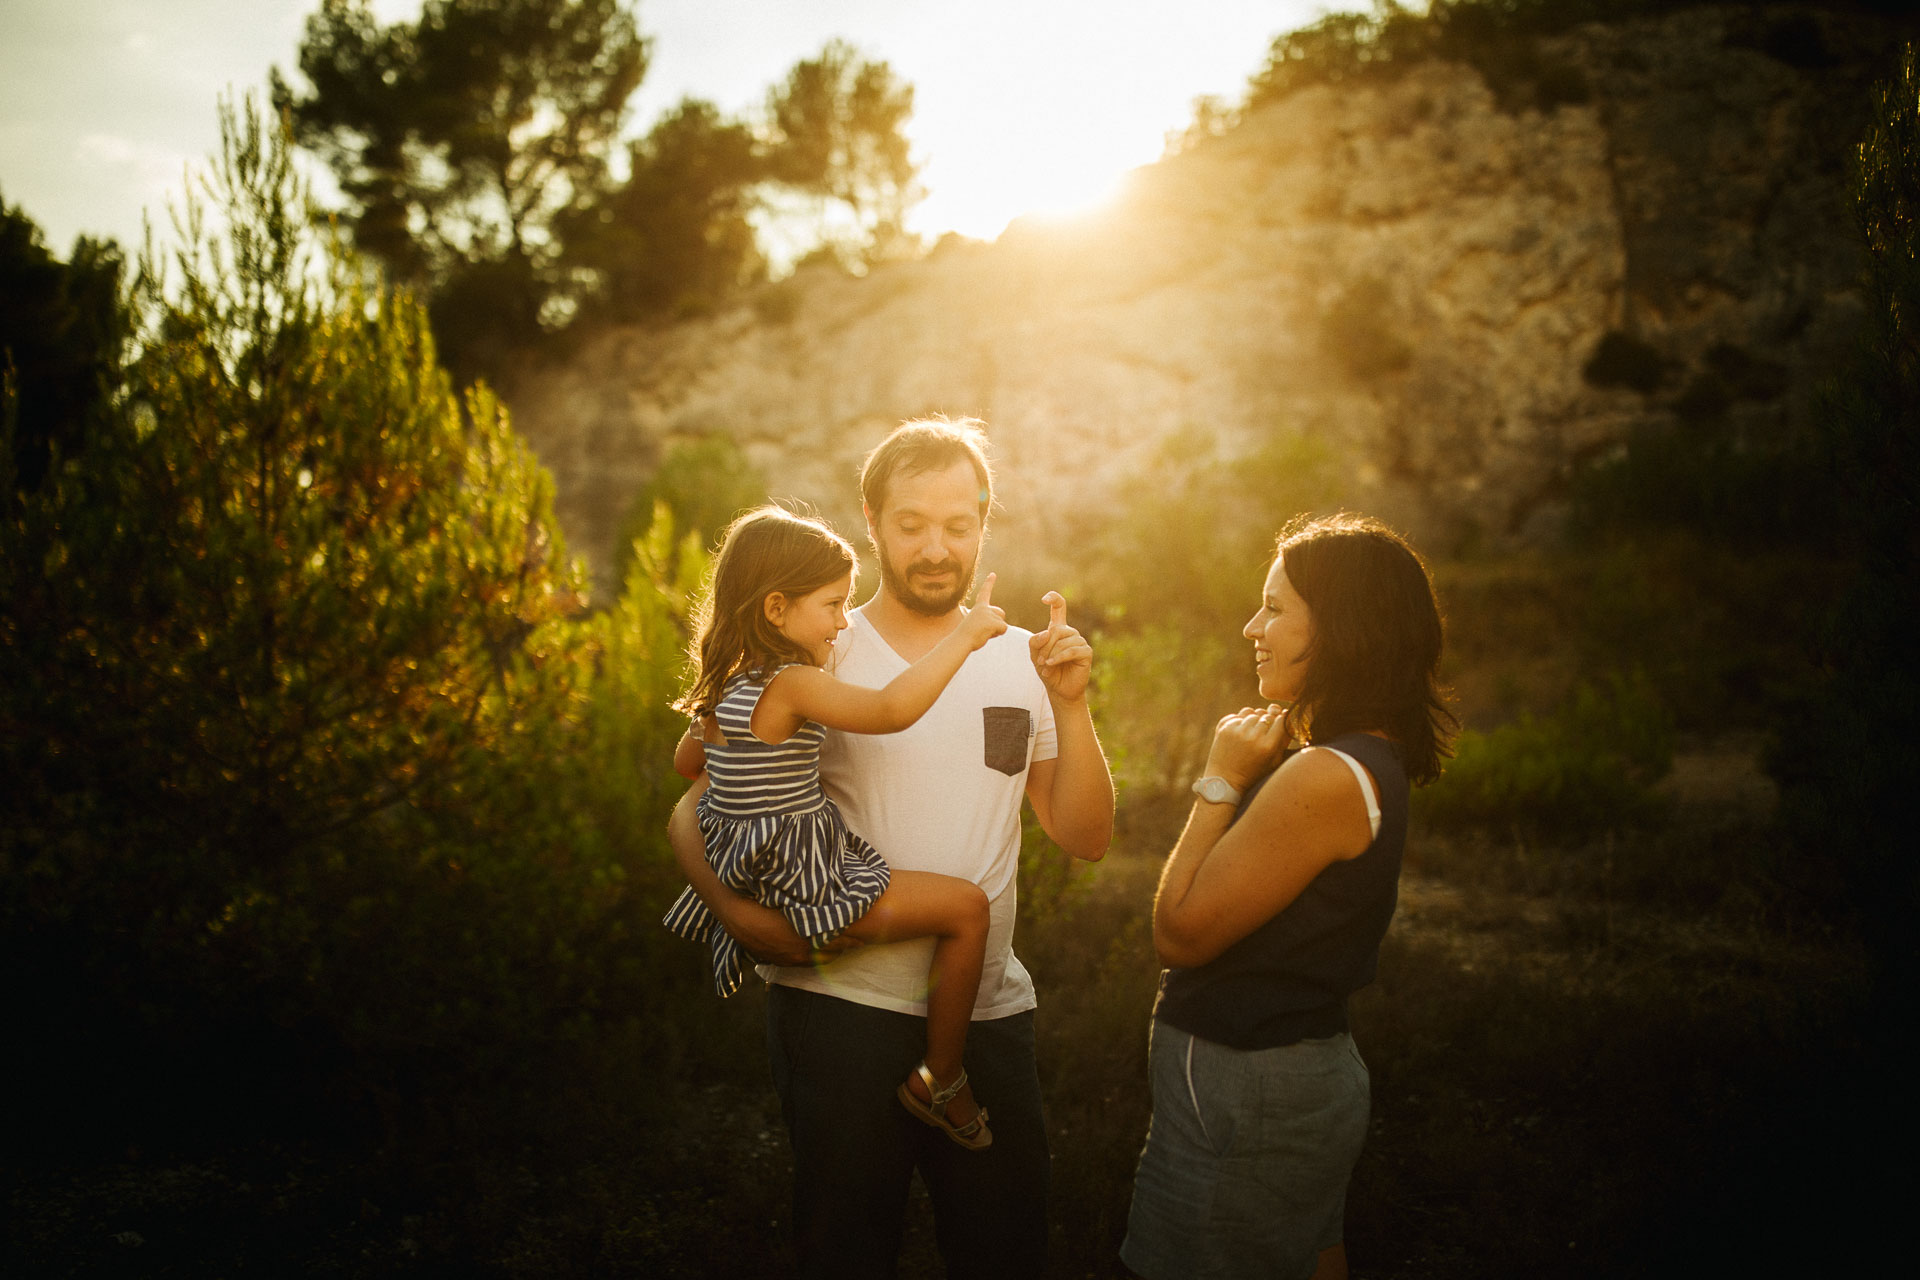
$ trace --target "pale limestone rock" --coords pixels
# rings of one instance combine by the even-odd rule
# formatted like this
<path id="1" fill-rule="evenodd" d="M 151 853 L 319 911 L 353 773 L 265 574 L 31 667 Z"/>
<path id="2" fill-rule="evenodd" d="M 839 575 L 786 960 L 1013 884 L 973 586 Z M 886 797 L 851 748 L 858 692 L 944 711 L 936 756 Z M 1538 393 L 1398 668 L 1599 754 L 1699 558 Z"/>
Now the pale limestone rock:
<path id="1" fill-rule="evenodd" d="M 1573 465 L 1619 444 L 1636 425 L 1673 423 L 1683 389 L 1730 348 L 1792 375 L 1787 394 L 1733 404 L 1743 429 L 1774 430 L 1798 412 L 1857 308 L 1832 103 L 1838 72 L 1811 76 L 1742 43 L 1739 10 L 1705 10 L 1632 26 L 1583 28 L 1540 46 L 1591 86 L 1589 101 L 1508 114 L 1475 69 L 1436 61 L 1388 82 L 1307 89 L 1257 111 L 1228 133 L 1136 173 L 1114 208 L 1074 222 L 1019 221 L 992 245 L 949 243 L 922 261 L 881 266 L 861 280 L 813 267 L 723 314 L 666 329 L 618 331 L 511 388 L 516 421 L 557 477 L 561 523 L 604 576 L 618 519 L 665 449 L 679 439 L 726 433 L 765 471 L 773 495 L 810 500 L 849 534 L 861 531 L 854 479 L 862 454 L 901 419 L 936 412 L 988 422 L 1001 477 L 997 548 L 1037 574 L 1071 562 L 1114 511 L 1114 495 L 1164 463 L 1165 441 L 1199 429 L 1231 457 L 1293 432 L 1320 438 L 1339 460 L 1348 504 L 1378 511 L 1444 547 L 1462 535 L 1521 537 L 1551 526 L 1555 492 Z M 1630 331 L 1672 364 L 1667 382 L 1650 393 L 1591 385 L 1582 372 L 1605 333 Z"/>

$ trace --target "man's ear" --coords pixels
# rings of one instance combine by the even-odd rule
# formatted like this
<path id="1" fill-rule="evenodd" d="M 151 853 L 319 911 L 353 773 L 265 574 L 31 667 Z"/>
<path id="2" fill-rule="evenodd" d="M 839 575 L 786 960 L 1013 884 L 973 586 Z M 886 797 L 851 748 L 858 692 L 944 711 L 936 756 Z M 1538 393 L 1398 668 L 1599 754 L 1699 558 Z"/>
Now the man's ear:
<path id="1" fill-rule="evenodd" d="M 876 528 L 875 514 L 871 508 L 863 503 L 862 512 L 869 538 L 877 547 L 878 543 Z"/>
<path id="2" fill-rule="evenodd" d="M 776 591 L 768 594 L 763 601 L 763 612 L 767 620 L 777 628 L 782 626 L 789 604 L 788 597 L 782 592 Z"/>

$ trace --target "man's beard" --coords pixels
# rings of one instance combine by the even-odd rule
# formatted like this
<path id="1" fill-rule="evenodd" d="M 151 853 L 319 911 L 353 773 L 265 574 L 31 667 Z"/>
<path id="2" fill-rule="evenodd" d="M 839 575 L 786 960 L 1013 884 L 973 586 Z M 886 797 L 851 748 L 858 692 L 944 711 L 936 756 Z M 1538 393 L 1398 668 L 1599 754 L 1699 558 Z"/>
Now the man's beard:
<path id="1" fill-rule="evenodd" d="M 883 545 L 876 546 L 882 580 L 889 594 L 913 612 L 929 617 L 944 617 L 960 605 L 971 592 L 978 560 L 963 566 L 956 561 L 950 562 L 954 570 L 953 586 L 936 591 L 913 587 L 912 574 L 946 566 L 915 561 L 904 574 L 892 563 Z"/>

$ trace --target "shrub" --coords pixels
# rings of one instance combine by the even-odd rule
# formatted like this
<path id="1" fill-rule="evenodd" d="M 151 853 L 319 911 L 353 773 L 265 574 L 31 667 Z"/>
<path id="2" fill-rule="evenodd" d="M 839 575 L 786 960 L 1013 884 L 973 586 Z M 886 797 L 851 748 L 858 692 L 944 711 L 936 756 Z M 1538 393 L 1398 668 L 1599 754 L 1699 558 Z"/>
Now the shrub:
<path id="1" fill-rule="evenodd" d="M 1517 721 L 1485 733 L 1465 731 L 1456 744 L 1456 755 L 1437 782 L 1416 794 L 1416 810 L 1425 821 L 1441 827 L 1512 827 L 1569 838 L 1646 823 L 1659 815 L 1660 805 L 1652 787 L 1670 768 L 1673 746 L 1673 721 L 1643 678 L 1614 675 L 1599 686 L 1584 683 L 1557 713 L 1539 718 L 1524 713 Z"/>
<path id="2" fill-rule="evenodd" d="M 1242 626 L 1256 606 L 1277 530 L 1296 513 L 1335 509 L 1343 487 L 1330 448 L 1305 433 L 1280 433 L 1249 454 L 1227 458 L 1207 432 L 1191 427 L 1167 442 L 1157 458 L 1109 505 L 1117 519 L 1092 538 L 1093 553 L 1081 557 L 1089 580 L 1085 598 L 1075 605 L 1104 620 L 1096 630 L 1093 705 L 1118 783 L 1153 790 L 1183 788 L 1201 763 L 1217 717 L 1257 697 Z"/>
<path id="3" fill-rule="evenodd" d="M 654 474 L 635 497 L 621 524 L 616 541 L 616 581 L 625 582 L 630 579 L 633 551 L 656 525 L 663 504 L 671 523 L 699 545 L 715 544 L 736 514 L 767 501 L 766 480 L 729 437 L 715 435 L 669 447 Z M 661 568 L 671 576 L 672 565 L 664 561 Z"/>
<path id="4" fill-rule="evenodd" d="M 1247 104 L 1250 108 L 1314 84 L 1337 84 L 1361 78 L 1392 76 L 1422 62 L 1444 59 L 1472 66 L 1483 76 L 1502 111 L 1542 110 L 1589 101 L 1593 92 L 1582 70 L 1571 64 L 1541 56 L 1537 40 L 1589 21 L 1618 21 L 1696 6 L 1700 0 L 1431 0 L 1420 13 L 1390 0 L 1375 0 L 1369 12 L 1335 12 L 1274 39 L 1266 65 L 1250 81 Z"/>
<path id="5" fill-rule="evenodd" d="M 450 1082 L 514 1076 L 612 1010 L 631 1012 L 648 1000 L 653 934 L 668 754 L 679 723 L 665 707 L 680 645 L 673 583 L 653 575 L 671 526 L 659 525 L 621 603 L 602 617 L 579 621 L 581 575 L 552 529 L 549 482 L 484 388 L 456 399 L 415 302 L 371 285 L 353 258 L 312 234 L 284 140 L 252 112 L 223 118 L 223 152 L 207 187 L 224 229 L 190 202 L 170 274 L 149 259 L 127 301 L 137 338 L 105 421 L 78 457 L 55 458 L 44 485 L 10 505 L 0 530 L 0 947 L 29 1004 L 20 1032 L 36 1042 L 37 1083 L 55 1096 L 159 1096 L 186 1110 L 231 1107 L 221 1082 L 252 1057 L 268 1095 L 292 1073 L 321 1077 L 295 1096 L 372 1099 L 390 1122 Z M 697 546 L 681 569 L 698 576 Z"/>

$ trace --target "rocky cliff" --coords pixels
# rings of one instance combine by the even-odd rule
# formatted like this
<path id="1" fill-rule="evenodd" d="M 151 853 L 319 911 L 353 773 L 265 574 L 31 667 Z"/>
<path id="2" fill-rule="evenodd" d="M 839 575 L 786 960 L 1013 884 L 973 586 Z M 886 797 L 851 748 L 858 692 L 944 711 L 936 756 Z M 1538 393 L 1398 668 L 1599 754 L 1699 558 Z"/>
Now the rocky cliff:
<path id="1" fill-rule="evenodd" d="M 764 470 L 774 495 L 809 498 L 848 532 L 859 532 L 853 477 L 862 452 L 902 418 L 934 411 L 988 422 L 1001 474 L 1000 548 L 1019 547 L 1037 572 L 1069 558 L 1126 493 L 1168 465 L 1167 440 L 1204 438 L 1230 458 L 1295 435 L 1318 440 L 1336 463 L 1340 499 L 1407 524 L 1439 551 L 1466 538 L 1530 539 L 1553 528 L 1569 471 L 1643 430 L 1720 430 L 1757 441 L 1805 422 L 1815 387 L 1850 341 L 1860 311 L 1846 169 L 1893 38 L 1887 26 L 1822 11 L 1709 7 L 1630 24 L 1585 26 L 1532 44 L 1517 73 L 1491 76 L 1464 64 L 1432 60 L 1388 76 L 1304 89 L 1251 112 L 1235 127 L 1138 172 L 1113 208 L 1077 222 L 1018 222 L 992 245 L 948 240 L 928 257 L 855 277 L 810 268 L 722 313 L 662 330 L 616 331 L 510 389 L 518 424 L 557 478 L 561 523 L 603 575 L 621 515 L 668 446 L 721 432 Z"/>

